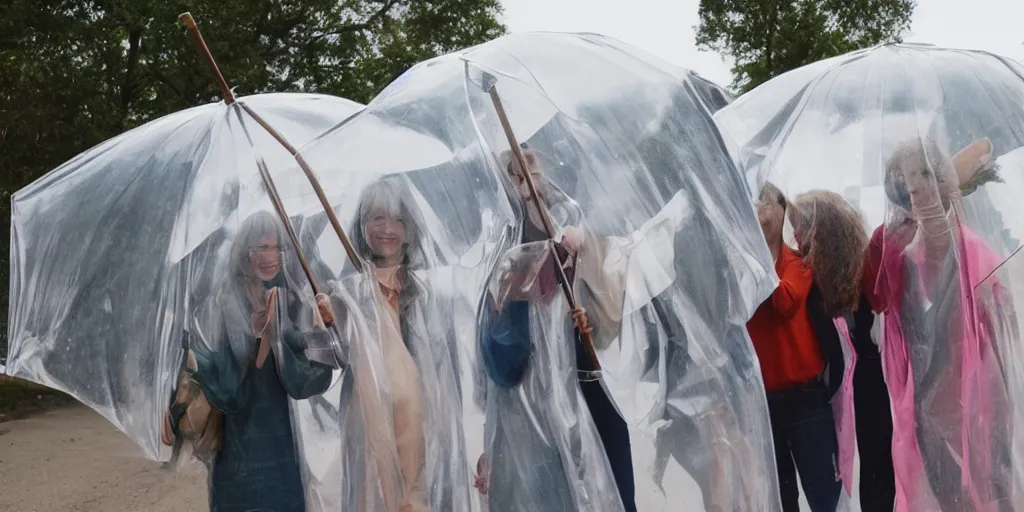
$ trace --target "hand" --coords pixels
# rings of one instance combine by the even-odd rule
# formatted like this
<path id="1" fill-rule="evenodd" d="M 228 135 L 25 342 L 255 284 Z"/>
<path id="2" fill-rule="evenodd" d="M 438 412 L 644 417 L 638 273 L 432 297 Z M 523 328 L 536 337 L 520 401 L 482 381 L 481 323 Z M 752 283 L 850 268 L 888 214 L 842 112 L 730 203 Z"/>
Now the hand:
<path id="1" fill-rule="evenodd" d="M 320 319 L 325 327 L 331 326 L 334 322 L 334 315 L 329 296 L 323 293 L 316 294 L 315 300 Z"/>
<path id="2" fill-rule="evenodd" d="M 584 335 L 592 333 L 593 329 L 589 321 L 586 310 L 582 307 L 578 306 L 571 311 L 574 325 L 579 332 Z"/>
<path id="3" fill-rule="evenodd" d="M 273 288 L 267 295 L 266 310 L 254 313 L 251 318 L 253 331 L 259 342 L 257 350 L 256 367 L 261 369 L 269 353 L 270 348 L 266 335 L 268 330 L 272 328 L 277 316 L 277 304 L 278 288 Z"/>
<path id="4" fill-rule="evenodd" d="M 161 430 L 161 442 L 167 446 L 173 446 L 174 439 L 170 413 L 169 411 L 165 411 L 163 415 L 163 422 Z"/>
<path id="5" fill-rule="evenodd" d="M 482 454 L 478 460 L 477 467 L 477 473 L 474 477 L 473 485 L 481 494 L 485 495 L 488 493 L 489 483 L 489 466 L 487 462 L 485 454 Z"/>
<path id="6" fill-rule="evenodd" d="M 274 288 L 267 293 L 266 300 L 265 309 L 261 311 L 256 312 L 251 315 L 251 327 L 256 338 L 263 338 L 264 335 L 273 325 L 277 315 L 277 303 L 278 289 Z"/>
<path id="7" fill-rule="evenodd" d="M 572 226 L 565 228 L 563 237 L 560 244 L 568 251 L 571 253 L 576 253 L 582 245 L 584 240 L 583 232 L 578 228 Z"/>

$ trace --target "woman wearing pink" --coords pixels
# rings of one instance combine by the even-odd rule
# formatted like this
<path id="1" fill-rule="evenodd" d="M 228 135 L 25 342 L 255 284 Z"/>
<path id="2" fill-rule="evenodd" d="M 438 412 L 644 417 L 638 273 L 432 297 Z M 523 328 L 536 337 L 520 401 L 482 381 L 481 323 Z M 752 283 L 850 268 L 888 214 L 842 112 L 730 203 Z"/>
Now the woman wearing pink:
<path id="1" fill-rule="evenodd" d="M 1009 451 L 1011 436 L 1007 411 L 1007 395 L 998 354 L 1000 312 L 1005 306 L 1006 289 L 991 275 L 1001 260 L 963 222 L 959 201 L 961 188 L 976 181 L 975 174 L 992 175 L 989 165 L 991 144 L 981 139 L 950 159 L 934 141 L 914 139 L 900 144 L 886 163 L 885 192 L 894 209 L 889 222 L 874 231 L 865 258 L 864 289 L 875 312 L 884 313 L 883 366 L 893 408 L 893 456 L 897 490 L 896 511 L 940 510 L 945 512 L 1011 510 Z"/>

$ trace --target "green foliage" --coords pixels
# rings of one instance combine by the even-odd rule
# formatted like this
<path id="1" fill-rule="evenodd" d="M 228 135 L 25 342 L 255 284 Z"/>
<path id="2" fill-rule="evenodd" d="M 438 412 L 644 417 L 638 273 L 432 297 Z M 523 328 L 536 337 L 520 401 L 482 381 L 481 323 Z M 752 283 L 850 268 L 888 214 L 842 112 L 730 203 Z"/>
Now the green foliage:
<path id="1" fill-rule="evenodd" d="M 104 140 L 162 115 L 219 99 L 219 92 L 204 62 L 200 61 L 177 16 L 186 10 L 193 13 L 226 78 L 240 95 L 274 91 L 299 91 L 329 93 L 365 103 L 398 75 L 418 61 L 493 39 L 506 31 L 496 18 L 500 11 L 498 0 L 5 0 L 0 5 L 0 209 L 5 219 L 10 219 L 10 195 L 62 162 Z M 9 222 L 5 222 L 0 251 L 0 280 L 8 282 Z M 7 292 L 0 292 L 0 308 L 7 311 Z"/>
<path id="2" fill-rule="evenodd" d="M 0 375 L 0 423 L 11 420 L 17 419 L 38 411 L 49 409 L 56 406 L 73 403 L 74 399 L 63 393 L 47 387 L 15 378 Z"/>
<path id="3" fill-rule="evenodd" d="M 732 87 L 739 92 L 746 92 L 780 74 L 816 61 L 873 45 L 900 41 L 903 33 L 910 28 L 911 16 L 916 5 L 916 0 L 701 0 L 699 7 L 699 24 L 696 28 L 698 48 L 717 52 L 734 58 Z"/>

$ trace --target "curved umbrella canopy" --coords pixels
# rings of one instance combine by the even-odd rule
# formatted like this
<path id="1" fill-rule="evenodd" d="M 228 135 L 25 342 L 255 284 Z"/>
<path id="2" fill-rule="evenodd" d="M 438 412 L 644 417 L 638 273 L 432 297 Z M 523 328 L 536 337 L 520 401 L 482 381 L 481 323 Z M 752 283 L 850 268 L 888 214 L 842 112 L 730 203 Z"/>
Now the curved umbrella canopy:
<path id="1" fill-rule="evenodd" d="M 698 94 L 708 107 L 712 114 L 723 108 L 735 100 L 735 96 L 726 89 L 694 72 L 690 71 L 690 78 L 693 85 L 696 89 Z"/>
<path id="2" fill-rule="evenodd" d="M 508 142 L 485 86 L 492 83 L 500 95 L 515 137 L 539 153 L 549 183 L 575 202 L 594 244 L 617 246 L 626 259 L 610 266 L 613 284 L 629 299 L 618 307 L 622 333 L 599 354 L 610 395 L 631 429 L 640 509 L 653 510 L 700 505 L 746 508 L 778 503 L 763 388 L 744 323 L 774 285 L 768 269 L 771 264 L 744 184 L 689 73 L 620 43 L 597 35 L 535 33 L 513 35 L 419 64 L 396 80 L 361 112 L 302 149 L 345 225 L 356 225 L 363 200 L 383 181 L 398 189 L 416 212 L 417 240 L 429 248 L 418 281 L 430 291 L 418 305 L 424 318 L 417 333 L 403 324 L 403 336 L 417 362 L 425 412 L 426 457 L 422 477 L 434 509 L 479 510 L 471 478 L 482 455 L 493 462 L 502 457 L 527 464 L 543 460 L 541 440 L 584 469 L 563 475 L 577 491 L 577 506 L 587 510 L 616 510 L 616 491 L 573 378 L 574 362 L 565 301 L 557 298 L 537 312 L 552 321 L 533 342 L 547 362 L 523 391 L 530 399 L 513 398 L 484 377 L 472 311 L 462 312 L 451 300 L 475 310 L 487 297 L 485 285 L 501 273 L 500 263 L 531 252 L 517 247 L 525 211 L 506 171 Z M 332 439 L 354 439 L 351 420 L 364 412 L 347 408 L 338 434 L 327 433 L 312 444 L 332 449 L 306 449 L 326 508 L 348 504 L 361 485 L 336 486 L 334 479 L 358 466 L 358 455 Z M 311 220 L 304 236 L 315 243 L 326 270 L 346 265 L 341 245 L 322 230 L 323 220 Z M 494 423 L 520 406 L 534 412 L 511 419 L 518 454 L 490 453 Z M 490 500 L 519 500 L 522 511 L 560 505 L 531 501 L 547 494 L 530 492 L 503 497 L 496 486 Z M 359 376 L 331 391 L 327 400 L 344 409 Z M 336 297 L 362 288 L 351 270 L 342 270 Z M 663 487 L 664 478 L 686 480 L 688 472 L 697 485 Z M 379 385 L 386 388 L 391 377 L 374 372 Z"/>
<path id="3" fill-rule="evenodd" d="M 257 171 L 257 157 L 276 171 L 293 158 L 236 104 L 217 103 L 193 108 L 153 121 L 88 150 L 13 195 L 8 374 L 62 390 L 99 412 L 141 446 L 146 456 L 156 460 L 167 459 L 170 451 L 159 442 L 160 415 L 166 409 L 183 355 L 182 340 L 190 306 L 209 299 L 213 271 L 221 262 L 230 232 L 255 210 L 273 210 Z M 306 142 L 358 111 L 362 105 L 335 97 L 307 94 L 267 94 L 239 98 L 296 145 Z M 274 174 L 278 182 L 308 183 L 305 176 Z"/>
<path id="4" fill-rule="evenodd" d="M 754 190 L 770 180 L 792 199 L 812 190 L 838 193 L 860 211 L 871 238 L 865 259 L 863 293 L 883 316 L 882 356 L 893 405 L 895 432 L 893 455 L 897 465 L 898 510 L 947 509 L 982 510 L 1009 505 L 1013 488 L 1021 483 L 1019 443 L 1024 387 L 1021 381 L 1020 323 L 1024 261 L 1019 252 L 1024 226 L 1020 197 L 1024 190 L 1020 152 L 1024 144 L 1024 67 L 1011 60 L 985 52 L 947 49 L 924 45 L 890 45 L 857 51 L 784 74 L 745 95 L 716 114 L 716 120 L 737 144 L 737 155 Z M 803 244 L 832 236 L 831 253 L 855 247 L 840 235 L 828 235 L 830 219 L 816 217 L 813 201 L 788 219 Z M 851 270 L 825 265 L 814 270 L 825 278 Z M 859 253 L 841 258 L 859 263 Z"/>

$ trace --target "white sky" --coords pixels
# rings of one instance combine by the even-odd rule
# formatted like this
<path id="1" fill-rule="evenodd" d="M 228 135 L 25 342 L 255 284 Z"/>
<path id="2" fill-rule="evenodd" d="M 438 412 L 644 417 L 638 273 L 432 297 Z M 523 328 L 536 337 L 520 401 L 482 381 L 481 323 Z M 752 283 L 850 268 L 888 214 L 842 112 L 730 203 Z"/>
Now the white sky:
<path id="1" fill-rule="evenodd" d="M 534 31 L 594 32 L 615 38 L 643 49 L 674 64 L 694 70 L 703 76 L 725 86 L 731 81 L 730 64 L 716 54 L 697 51 L 694 42 L 694 28 L 697 24 L 697 0 L 501 0 L 505 10 L 505 20 L 511 32 Z M 950 47 L 982 49 L 1024 61 L 1024 0 L 919 0 L 910 33 L 905 37 L 906 41 L 929 43 Z"/>

